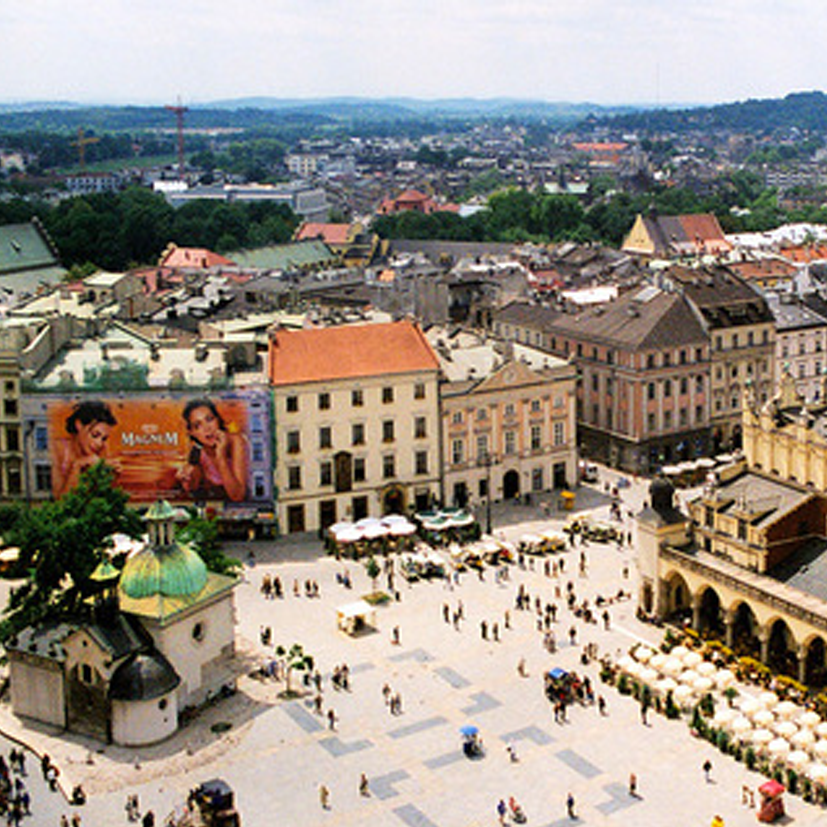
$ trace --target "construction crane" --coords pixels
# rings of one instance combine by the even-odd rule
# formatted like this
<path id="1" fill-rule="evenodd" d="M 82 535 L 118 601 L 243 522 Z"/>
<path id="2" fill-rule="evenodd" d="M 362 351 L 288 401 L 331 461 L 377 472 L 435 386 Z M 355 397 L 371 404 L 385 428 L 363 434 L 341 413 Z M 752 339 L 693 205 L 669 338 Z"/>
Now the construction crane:
<path id="1" fill-rule="evenodd" d="M 184 135 L 183 131 L 184 123 L 184 114 L 188 111 L 188 107 L 182 105 L 179 97 L 177 105 L 174 106 L 170 105 L 165 106 L 165 109 L 175 114 L 177 127 L 178 164 L 179 178 L 183 179 L 184 169 Z"/>
<path id="2" fill-rule="evenodd" d="M 77 139 L 71 143 L 78 148 L 79 165 L 81 169 L 85 169 L 85 160 L 86 162 L 85 152 L 86 146 L 100 141 L 100 137 L 90 136 L 85 136 L 83 127 L 79 127 L 77 131 Z"/>

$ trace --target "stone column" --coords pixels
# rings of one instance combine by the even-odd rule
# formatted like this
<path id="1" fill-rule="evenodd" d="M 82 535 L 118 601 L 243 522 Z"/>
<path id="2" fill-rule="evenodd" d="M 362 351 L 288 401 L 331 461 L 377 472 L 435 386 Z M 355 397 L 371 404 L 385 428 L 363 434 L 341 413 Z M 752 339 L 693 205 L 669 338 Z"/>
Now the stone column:
<path id="1" fill-rule="evenodd" d="M 724 612 L 725 636 L 725 645 L 731 649 L 734 642 L 734 626 L 737 612 L 730 609 Z"/>
<path id="2" fill-rule="evenodd" d="M 760 659 L 763 664 L 767 665 L 769 653 L 770 629 L 768 626 L 761 626 L 757 631 L 757 636 L 760 643 Z"/>
<path id="3" fill-rule="evenodd" d="M 701 610 L 701 598 L 699 594 L 692 595 L 692 628 L 696 631 L 700 632 Z"/>
<path id="4" fill-rule="evenodd" d="M 806 682 L 806 664 L 808 647 L 803 644 L 799 644 L 797 647 L 798 665 L 798 681 L 804 685 Z"/>

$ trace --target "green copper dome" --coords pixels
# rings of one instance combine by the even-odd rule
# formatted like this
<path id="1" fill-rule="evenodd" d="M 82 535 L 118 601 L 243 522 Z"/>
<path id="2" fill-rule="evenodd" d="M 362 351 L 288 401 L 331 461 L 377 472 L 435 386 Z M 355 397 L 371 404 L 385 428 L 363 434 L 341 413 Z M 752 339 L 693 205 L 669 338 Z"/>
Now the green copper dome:
<path id="1" fill-rule="evenodd" d="M 136 599 L 158 595 L 173 597 L 194 595 L 200 592 L 207 582 L 207 567 L 199 555 L 190 547 L 177 543 L 162 547 L 146 547 L 128 559 L 121 575 L 120 587 L 127 596 Z"/>

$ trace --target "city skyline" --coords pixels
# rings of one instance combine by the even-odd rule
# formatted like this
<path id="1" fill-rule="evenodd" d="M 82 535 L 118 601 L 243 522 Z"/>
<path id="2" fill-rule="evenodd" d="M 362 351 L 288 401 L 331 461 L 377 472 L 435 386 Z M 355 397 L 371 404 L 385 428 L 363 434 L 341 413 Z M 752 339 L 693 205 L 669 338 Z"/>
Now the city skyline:
<path id="1" fill-rule="evenodd" d="M 135 4 L 77 0 L 69 16 L 60 0 L 8 0 L 0 11 L 0 102 L 69 100 L 77 103 L 162 104 L 181 98 L 185 104 L 254 96 L 285 98 L 362 97 L 465 98 L 509 98 L 603 104 L 703 104 L 782 96 L 791 92 L 827 88 L 827 66 L 813 22 L 824 8 L 809 0 L 784 10 L 773 0 L 701 0 L 687 9 L 673 0 L 642 0 L 632 12 L 606 0 L 577 4 L 523 0 L 508 5 L 490 0 L 405 0 L 392 4 L 378 0 L 355 0 L 347 5 L 326 0 L 272 0 L 239 0 L 231 9 L 216 1 L 144 0 Z"/>

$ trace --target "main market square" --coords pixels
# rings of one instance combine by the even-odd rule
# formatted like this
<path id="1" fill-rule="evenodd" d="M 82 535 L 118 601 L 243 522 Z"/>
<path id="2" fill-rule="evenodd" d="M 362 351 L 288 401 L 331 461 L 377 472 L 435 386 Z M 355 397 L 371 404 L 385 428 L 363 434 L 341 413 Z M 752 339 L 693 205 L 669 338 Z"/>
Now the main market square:
<path id="1" fill-rule="evenodd" d="M 638 618 L 637 515 L 649 503 L 649 480 L 625 477 L 618 526 L 633 542 L 579 545 L 548 557 L 526 555 L 500 568 L 468 569 L 453 577 L 408 582 L 396 573 L 389 603 L 376 607 L 376 628 L 353 636 L 338 628 L 336 610 L 387 584 L 384 571 L 373 584 L 362 561 L 335 559 L 311 533 L 227 546 L 244 564 L 243 582 L 235 590 L 238 660 L 247 666 L 234 695 L 209 706 L 171 737 L 154 746 L 135 748 L 106 745 L 13 716 L 7 704 L 1 709 L 3 733 L 55 762 L 64 794 L 80 783 L 89 797 L 83 807 L 69 807 L 63 794 L 48 792 L 34 771 L 29 774 L 34 824 L 59 824 L 60 814 L 80 814 L 83 825 L 127 824 L 126 796 L 137 795 L 143 812 L 153 811 L 157 824 L 184 818 L 187 793 L 204 780 L 220 777 L 231 786 L 242 825 L 354 825 L 368 822 L 413 827 L 468 827 L 498 823 L 498 802 L 515 799 L 530 824 L 546 826 L 572 824 L 707 825 L 718 815 L 726 825 L 756 824 L 759 786 L 767 779 L 691 733 L 688 714 L 674 721 L 652 709 L 644 716 L 639 701 L 600 681 L 600 657 L 620 662 L 637 643 L 659 647 L 665 630 Z M 493 504 L 493 536 L 518 546 L 523 537 L 561 529 L 572 516 L 612 523 L 612 490 L 622 475 L 601 468 L 599 483 L 579 486 L 572 514 L 559 503 Z M 316 708 L 316 688 L 295 671 L 290 678 L 296 697 L 284 697 L 285 682 L 265 675 L 276 645 L 287 647 L 299 642 L 322 676 L 321 709 Z M 544 676 L 555 668 L 589 679 L 594 695 L 605 699 L 603 715 L 597 703 L 573 703 L 559 723 L 544 690 Z M 823 824 L 823 807 L 786 795 L 787 823 Z M 536 600 L 558 607 L 552 627 L 557 651 L 551 652 L 534 608 Z M 484 756 L 473 761 L 464 755 L 462 730 L 475 726 L 484 746 Z M 566 605 L 568 588 L 594 608 L 593 623 L 575 616 Z M 284 596 L 266 600 L 261 587 L 265 577 L 280 579 Z M 344 664 L 349 668 L 349 689 L 335 689 L 330 675 Z M 514 601 L 521 587 L 529 598 L 528 610 L 518 610 Z M 387 689 L 400 700 L 394 715 L 386 702 Z M 625 597 L 596 609 L 598 595 L 608 601 L 622 591 Z M 759 695 L 758 687 L 743 687 L 741 700 Z M 307 597 L 306 583 L 318 584 L 318 596 Z M 586 647 L 599 658 L 582 663 Z M 461 603 L 464 615 L 457 625 L 452 619 Z M 270 645 L 262 644 L 262 631 L 270 628 Z M 319 797 L 322 786 L 329 793 L 326 808 Z M 363 773 L 369 788 L 359 790 Z"/>

